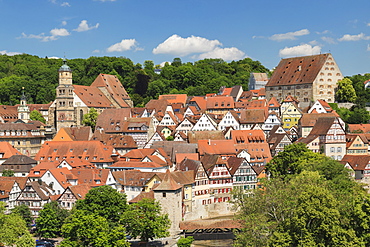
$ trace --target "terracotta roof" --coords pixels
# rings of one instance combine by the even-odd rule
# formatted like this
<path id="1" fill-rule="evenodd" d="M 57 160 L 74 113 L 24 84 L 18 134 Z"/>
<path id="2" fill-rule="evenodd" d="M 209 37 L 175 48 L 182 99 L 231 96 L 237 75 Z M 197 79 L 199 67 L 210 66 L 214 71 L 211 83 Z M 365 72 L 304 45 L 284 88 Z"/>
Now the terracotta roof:
<path id="1" fill-rule="evenodd" d="M 198 140 L 198 151 L 200 155 L 204 155 L 206 153 L 210 154 L 229 155 L 236 155 L 236 151 L 235 149 L 233 140 Z"/>
<path id="2" fill-rule="evenodd" d="M 160 184 L 158 184 L 160 185 L 152 190 L 156 191 L 174 191 L 178 190 L 182 188 L 182 185 L 176 182 L 169 170 L 167 170 L 165 174 L 164 178 Z"/>
<path id="3" fill-rule="evenodd" d="M 0 153 L 2 153 L 2 159 L 7 159 L 14 155 L 21 155 L 21 153 L 15 149 L 12 145 L 7 142 L 0 142 Z"/>
<path id="4" fill-rule="evenodd" d="M 60 131 L 63 129 L 68 136 L 69 136 L 71 140 L 76 141 L 86 141 L 90 140 L 92 133 L 91 127 L 89 126 L 82 126 L 78 127 L 70 127 L 62 128 Z M 55 137 L 54 137 L 53 141 L 61 141 L 64 139 L 59 138 L 59 139 L 57 138 L 59 131 Z"/>
<path id="5" fill-rule="evenodd" d="M 250 123 L 248 124 L 260 123 L 260 124 L 264 123 L 267 117 L 267 108 L 265 109 L 243 109 L 240 111 L 240 115 L 239 120 L 240 118 L 240 123 L 244 123 L 245 124 Z"/>
<path id="6" fill-rule="evenodd" d="M 316 123 L 310 133 L 310 135 L 326 135 L 328 132 L 330 128 L 334 122 L 336 118 L 334 117 L 330 117 L 332 118 L 319 118 L 316 122 Z"/>
<path id="7" fill-rule="evenodd" d="M 206 108 L 209 109 L 230 109 L 234 108 L 234 101 L 233 97 L 229 96 L 217 96 L 215 97 L 211 97 L 207 98 L 206 103 Z"/>
<path id="8" fill-rule="evenodd" d="M 205 97 L 203 96 L 192 96 L 189 100 L 188 104 L 191 104 L 189 103 L 193 102 L 198 106 L 201 111 L 207 109 L 207 101 Z"/>
<path id="9" fill-rule="evenodd" d="M 169 102 L 165 99 L 151 99 L 145 106 L 145 108 L 151 109 L 155 109 L 156 111 L 156 113 L 161 113 L 159 112 L 165 113 L 168 105 L 169 105 Z"/>
<path id="10" fill-rule="evenodd" d="M 74 85 L 73 84 L 74 89 L 74 93 L 89 107 L 100 108 L 110 108 L 114 107 L 110 100 L 103 94 L 99 88 L 90 86 Z"/>
<path id="11" fill-rule="evenodd" d="M 17 120 L 18 118 L 17 106 L 0 105 L 0 116 L 4 121 L 5 122 L 11 122 Z"/>
<path id="12" fill-rule="evenodd" d="M 91 139 L 91 140 L 100 141 L 105 145 L 111 146 L 115 148 L 116 149 L 136 149 L 137 145 L 132 136 L 128 135 L 114 134 L 106 134 L 99 132 L 101 131 L 96 131 Z"/>
<path id="13" fill-rule="evenodd" d="M 55 168 L 48 170 L 64 189 L 68 188 L 66 187 L 73 185 L 67 180 L 77 180 L 77 177 L 73 175 L 73 173 L 68 169 L 64 167 L 62 168 Z"/>
<path id="14" fill-rule="evenodd" d="M 131 203 L 136 203 L 140 201 L 145 198 L 146 199 L 155 199 L 154 196 L 154 191 L 152 190 L 148 192 L 146 192 L 142 191 L 140 194 L 128 202 Z"/>
<path id="15" fill-rule="evenodd" d="M 199 160 L 199 154 L 197 153 L 177 153 L 175 157 L 176 163 L 179 163 L 183 161 L 184 159 Z"/>
<path id="16" fill-rule="evenodd" d="M 370 124 L 348 124 L 348 126 L 349 132 L 353 133 L 357 132 L 366 133 L 370 133 Z"/>
<path id="17" fill-rule="evenodd" d="M 269 108 L 272 107 L 270 108 L 274 107 L 274 108 L 282 106 L 280 104 L 275 97 L 273 97 L 269 100 L 268 105 Z"/>
<path id="18" fill-rule="evenodd" d="M 107 184 L 108 176 L 110 174 L 110 170 L 108 169 L 87 168 L 75 168 L 77 169 L 72 169 L 71 172 L 78 180 L 78 184 L 88 183 L 91 186 L 99 186 Z"/>
<path id="19" fill-rule="evenodd" d="M 180 164 L 179 163 L 176 167 L 177 170 L 186 171 L 190 171 L 190 170 L 194 171 L 194 175 L 193 173 L 194 179 L 198 170 L 202 165 L 201 161 L 189 159 L 185 158 Z M 216 158 L 217 160 L 217 157 Z"/>
<path id="20" fill-rule="evenodd" d="M 144 186 L 153 176 L 153 172 L 144 172 L 137 170 L 125 170 L 123 171 L 116 171 L 112 172 L 113 177 L 115 178 L 116 182 L 122 185 L 137 186 Z"/>
<path id="21" fill-rule="evenodd" d="M 325 54 L 315 55 L 311 56 L 297 57 L 282 59 L 279 64 L 275 69 L 270 79 L 266 85 L 266 87 L 275 86 L 289 85 L 304 84 L 311 84 L 316 78 L 319 72 L 322 68 L 325 62 L 330 54 Z"/>
<path id="22" fill-rule="evenodd" d="M 19 186 L 22 190 L 24 189 L 26 184 L 28 180 L 28 178 L 26 177 L 7 177 L 1 176 L 0 179 L 0 181 L 13 181 L 17 182 Z"/>
<path id="23" fill-rule="evenodd" d="M 9 197 L 9 194 L 12 189 L 15 182 L 14 180 L 0 180 L 0 192 L 4 191 L 4 194 L 0 193 L 0 199 L 4 199 Z"/>
<path id="24" fill-rule="evenodd" d="M 76 199 L 80 200 L 85 199 L 85 196 L 89 191 L 92 187 L 88 184 L 87 183 L 83 183 L 83 184 L 74 185 L 69 187 L 69 188 L 72 193 L 76 198 Z"/>
<path id="25" fill-rule="evenodd" d="M 183 107 L 186 103 L 187 99 L 187 95 L 185 94 L 169 94 L 167 95 L 159 95 L 159 100 L 165 99 L 170 104 L 174 104 L 179 103 L 183 105 Z"/>
<path id="26" fill-rule="evenodd" d="M 113 147 L 105 145 L 98 141 L 48 141 L 43 144 L 40 150 L 36 155 L 35 160 L 39 161 L 48 160 L 53 160 L 72 159 L 70 160 L 79 159 L 83 159 L 89 162 L 93 163 L 110 162 L 114 162 L 111 156 L 113 153 Z"/>
<path id="27" fill-rule="evenodd" d="M 220 157 L 219 155 L 206 153 L 201 159 L 201 163 L 203 164 L 204 168 L 207 172 L 209 174 L 210 174 L 209 171 L 211 169 L 216 165 Z"/>
<path id="28" fill-rule="evenodd" d="M 332 118 L 336 116 L 334 113 L 303 113 L 303 114 L 300 120 L 299 121 L 301 126 L 304 127 L 313 127 L 316 123 L 319 118 Z M 369 125 L 370 127 L 370 124 Z"/>
<path id="29" fill-rule="evenodd" d="M 128 108 L 129 106 L 126 102 L 125 100 L 130 100 L 130 97 L 126 91 L 122 84 L 119 80 L 115 75 L 101 74 L 100 73 L 91 85 L 91 87 L 103 88 L 108 91 L 108 93 L 115 101 L 121 108 Z"/>
<path id="30" fill-rule="evenodd" d="M 226 139 L 222 131 L 220 130 L 216 130 L 214 131 L 188 131 L 187 135 L 189 144 L 190 143 L 196 143 L 200 140 L 206 140 L 204 139 L 211 140 L 224 140 Z"/>
<path id="31" fill-rule="evenodd" d="M 228 164 L 229 171 L 231 175 L 234 175 L 235 173 L 239 168 L 242 163 L 243 163 L 244 159 L 245 158 L 230 157 L 227 161 L 227 166 Z"/>
<path id="32" fill-rule="evenodd" d="M 257 176 L 261 174 L 265 169 L 265 166 L 251 166 L 252 169 L 256 172 Z"/>
<path id="33" fill-rule="evenodd" d="M 127 168 L 131 169 L 148 168 L 163 168 L 163 165 L 157 164 L 159 163 L 151 162 L 132 161 L 119 161 L 109 166 L 109 168 L 123 168 L 127 169 Z"/>
<path id="34" fill-rule="evenodd" d="M 353 169 L 354 170 L 365 170 L 367 165 L 370 163 L 370 155 L 346 155 L 342 158 L 342 162 L 348 162 L 349 164 Z"/>
<path id="35" fill-rule="evenodd" d="M 131 116 L 131 109 L 129 108 L 120 108 L 118 109 L 107 109 L 105 110 L 98 116 L 96 124 L 96 129 L 104 129 L 102 130 L 107 131 L 111 130 L 114 131 L 118 125 L 121 129 L 123 124 L 123 123 L 127 121 Z"/>

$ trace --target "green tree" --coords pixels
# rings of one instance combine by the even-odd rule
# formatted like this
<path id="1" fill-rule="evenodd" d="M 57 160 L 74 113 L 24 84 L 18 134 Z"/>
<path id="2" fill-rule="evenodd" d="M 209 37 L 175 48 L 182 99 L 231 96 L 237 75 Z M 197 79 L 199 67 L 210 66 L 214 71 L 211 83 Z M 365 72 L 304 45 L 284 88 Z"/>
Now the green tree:
<path id="1" fill-rule="evenodd" d="M 43 208 L 40 212 L 39 216 L 36 220 L 36 227 L 37 225 L 36 231 L 39 237 L 46 238 L 53 238 L 61 236 L 61 228 L 69 214 L 69 210 L 62 209 L 56 201 L 52 201 L 52 202 L 45 204 Z"/>
<path id="2" fill-rule="evenodd" d="M 180 247 L 191 247 L 191 245 L 194 240 L 195 239 L 191 236 L 189 236 L 185 238 L 184 237 L 180 237 L 180 238 L 177 242 L 177 246 Z"/>
<path id="3" fill-rule="evenodd" d="M 352 81 L 348 78 L 344 78 L 344 79 L 338 82 L 338 85 L 337 90 L 335 96 L 337 101 L 342 102 L 355 102 L 356 98 L 357 98 L 355 89 L 353 88 Z"/>
<path id="4" fill-rule="evenodd" d="M 86 125 L 91 127 L 94 132 L 96 124 L 98 113 L 96 109 L 94 108 L 90 108 L 89 112 L 86 114 L 84 114 L 82 124 Z"/>
<path id="5" fill-rule="evenodd" d="M 30 119 L 33 120 L 39 121 L 43 123 L 46 123 L 46 120 L 45 119 L 39 111 L 35 110 L 34 110 L 30 112 Z"/>
<path id="6" fill-rule="evenodd" d="M 0 201 L 0 243 L 1 243 L 7 246 L 12 246 L 31 247 L 35 246 L 35 242 L 28 231 L 27 227 L 25 222 L 20 215 L 16 214 L 11 214 L 7 215 L 3 212 L 5 212 L 5 203 Z"/>
<path id="7" fill-rule="evenodd" d="M 126 197 L 126 195 L 118 192 L 110 186 L 105 185 L 93 188 L 85 195 L 85 199 L 77 201 L 76 205 L 76 209 L 84 211 L 88 213 L 98 215 L 106 219 L 109 223 L 114 225 L 119 223 L 122 215 L 128 208 Z"/>
<path id="8" fill-rule="evenodd" d="M 28 206 L 23 204 L 21 205 L 19 205 L 13 208 L 11 211 L 13 214 L 17 214 L 23 218 L 23 219 L 26 223 L 29 228 L 33 222 L 33 218 L 30 210 Z"/>
<path id="9" fill-rule="evenodd" d="M 140 237 L 141 240 L 147 242 L 152 239 L 157 238 L 161 238 L 169 236 L 168 228 L 170 227 L 170 221 L 167 215 L 161 214 L 161 208 L 159 202 L 152 199 L 144 199 L 136 203 L 131 205 L 129 210 L 124 214 L 124 220 L 128 234 L 133 238 Z"/>
<path id="10" fill-rule="evenodd" d="M 2 174 L 3 177 L 14 177 L 15 175 L 14 171 L 12 170 L 4 170 Z"/>
<path id="11" fill-rule="evenodd" d="M 76 210 L 67 220 L 63 226 L 62 231 L 64 239 L 61 244 L 61 246 L 69 247 L 70 246 L 83 246 L 90 247 L 88 246 L 104 247 L 108 246 L 125 247 L 130 245 L 126 240 L 125 230 L 122 226 L 110 227 L 109 222 L 103 217 L 99 215 L 93 214 L 86 214 L 86 212 L 82 210 Z"/>

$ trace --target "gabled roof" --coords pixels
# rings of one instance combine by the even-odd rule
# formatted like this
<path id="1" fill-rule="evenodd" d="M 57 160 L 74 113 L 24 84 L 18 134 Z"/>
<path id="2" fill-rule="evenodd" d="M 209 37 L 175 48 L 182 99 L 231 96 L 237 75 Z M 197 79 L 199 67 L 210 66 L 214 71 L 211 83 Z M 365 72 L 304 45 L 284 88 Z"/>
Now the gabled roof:
<path id="1" fill-rule="evenodd" d="M 165 113 L 168 105 L 169 105 L 169 102 L 165 99 L 151 99 L 145 106 L 145 108 L 151 109 L 155 109 L 156 113 Z"/>
<path id="2" fill-rule="evenodd" d="M 90 86 L 74 85 L 73 84 L 74 89 L 74 93 L 85 103 L 83 104 L 87 105 L 90 109 L 91 107 L 96 108 L 110 108 L 114 107 L 110 100 L 103 94 L 99 88 Z"/>
<path id="3" fill-rule="evenodd" d="M 319 118 L 313 128 L 310 133 L 310 135 L 317 135 L 315 136 L 322 135 L 326 135 L 333 124 L 336 118 L 334 117 L 330 117 L 332 118 Z"/>
<path id="4" fill-rule="evenodd" d="M 110 173 L 110 170 L 108 169 L 87 168 L 86 168 L 78 168 L 70 170 L 72 174 L 76 177 L 77 177 L 78 183 L 79 184 L 87 183 L 91 186 L 99 186 L 107 184 L 108 180 L 108 177 Z"/>
<path id="5" fill-rule="evenodd" d="M 69 180 L 77 180 L 77 177 L 73 175 L 73 173 L 68 169 L 64 167 L 62 168 L 54 168 L 49 170 L 49 171 L 62 187 L 65 189 L 69 186 L 73 185 L 71 184 L 70 184 Z"/>
<path id="6" fill-rule="evenodd" d="M 2 159 L 7 159 L 14 155 L 21 155 L 21 153 L 14 148 L 10 143 L 6 142 L 0 142 L 0 153 L 2 153 L 3 154 Z"/>
<path id="7" fill-rule="evenodd" d="M 240 112 L 240 118 L 239 116 L 240 122 L 240 123 L 247 124 L 254 124 L 258 123 L 263 124 L 265 121 L 267 117 L 267 109 L 242 109 Z"/>
<path id="8" fill-rule="evenodd" d="M 206 103 L 206 108 L 209 109 L 230 109 L 234 108 L 234 101 L 233 97 L 229 96 L 214 96 L 216 97 L 211 97 L 207 98 Z"/>
<path id="9" fill-rule="evenodd" d="M 108 168 L 116 168 L 131 169 L 135 169 L 146 168 L 144 169 L 150 168 L 154 169 L 163 168 L 164 166 L 154 162 L 150 162 L 132 161 L 119 161 L 109 166 Z"/>
<path id="10" fill-rule="evenodd" d="M 230 157 L 227 161 L 227 166 L 228 164 L 229 171 L 231 175 L 234 175 L 235 173 L 239 168 L 245 160 L 244 158 Z"/>
<path id="11" fill-rule="evenodd" d="M 273 97 L 269 100 L 268 105 L 268 107 L 271 108 L 279 108 L 281 105 L 280 104 L 275 97 Z"/>
<path id="12" fill-rule="evenodd" d="M 24 189 L 26 184 L 28 180 L 28 178 L 26 177 L 7 177 L 1 176 L 0 179 L 0 181 L 13 181 L 17 182 L 20 188 L 21 189 L 23 190 Z"/>
<path id="13" fill-rule="evenodd" d="M 5 122 L 12 122 L 18 119 L 18 117 L 17 106 L 14 106 L 0 105 L 0 116 L 4 121 Z"/>
<path id="14" fill-rule="evenodd" d="M 69 127 L 61 128 L 58 132 L 53 139 L 53 141 L 86 141 L 90 140 L 92 133 L 91 127 L 89 126 L 81 126 L 79 127 Z"/>
<path id="15" fill-rule="evenodd" d="M 182 171 L 190 171 L 190 170 L 194 171 L 194 179 L 196 175 L 198 170 L 202 165 L 202 163 L 198 160 L 194 160 L 186 158 L 186 159 L 183 160 L 177 165 L 176 169 Z"/>
<path id="16" fill-rule="evenodd" d="M 96 129 L 104 129 L 104 131 L 108 131 L 112 130 L 112 131 L 116 130 L 117 126 L 121 128 L 124 123 L 129 120 L 131 116 L 131 112 L 130 108 L 120 108 L 118 109 L 107 109 L 105 110 L 98 116 L 96 124 Z"/>
<path id="17" fill-rule="evenodd" d="M 365 170 L 370 161 L 370 155 L 346 155 L 342 158 L 342 162 L 348 162 L 350 166 L 351 166 L 353 170 Z"/>
<path id="18" fill-rule="evenodd" d="M 125 100 L 130 100 L 130 97 L 126 91 L 122 84 L 119 80 L 115 75 L 101 74 L 100 73 L 91 85 L 91 87 L 103 88 L 108 91 L 108 93 L 115 101 L 121 108 L 125 108 L 129 107 Z"/>
<path id="19" fill-rule="evenodd" d="M 109 134 L 101 133 L 101 131 L 96 131 L 91 139 L 92 140 L 99 141 L 103 143 L 105 145 L 111 146 L 116 149 L 136 149 L 137 145 L 132 136 L 130 135 L 113 134 Z"/>
<path id="20" fill-rule="evenodd" d="M 265 87 L 276 86 L 303 84 L 313 83 L 320 71 L 324 65 L 327 59 L 331 55 L 328 53 L 326 54 L 315 55 L 311 56 L 297 57 L 282 59 L 278 65 L 275 69 L 271 77 Z"/>
<path id="21" fill-rule="evenodd" d="M 4 160 L 3 165 L 31 165 L 35 166 L 37 163 L 37 161 L 25 155 L 13 155 L 5 161 Z"/>
<path id="22" fill-rule="evenodd" d="M 192 98 L 191 96 L 189 100 L 188 98 L 188 104 L 194 103 L 198 106 L 200 111 L 203 111 L 207 109 L 207 99 L 203 96 L 192 96 Z"/>
<path id="23" fill-rule="evenodd" d="M 186 103 L 187 99 L 187 95 L 185 94 L 169 94 L 167 95 L 159 95 L 159 100 L 165 99 L 170 104 L 174 104 L 179 103 L 183 105 L 183 107 Z"/>
<path id="24" fill-rule="evenodd" d="M 157 187 L 152 190 L 157 191 L 174 191 L 178 190 L 182 188 L 182 185 L 176 182 L 173 176 L 168 169 L 165 174 L 164 178 L 161 183 Z"/>
<path id="25" fill-rule="evenodd" d="M 152 178 L 153 174 L 153 172 L 144 172 L 137 170 L 125 170 L 121 171 L 116 171 L 112 172 L 113 177 L 115 178 L 116 182 L 122 185 L 133 186 L 139 186 L 139 187 L 143 186 Z"/>
<path id="26" fill-rule="evenodd" d="M 334 118 L 336 115 L 333 113 L 303 113 L 303 114 L 299 121 L 301 126 L 304 127 L 313 127 L 316 123 L 318 119 L 323 118 Z"/>
<path id="27" fill-rule="evenodd" d="M 76 199 L 80 200 L 85 199 L 85 196 L 89 191 L 92 187 L 92 186 L 86 183 L 81 184 L 75 185 L 68 187 L 69 189 L 75 197 Z"/>
<path id="28" fill-rule="evenodd" d="M 143 191 L 138 195 L 136 197 L 129 201 L 129 203 L 136 203 L 142 200 L 143 199 L 155 199 L 154 196 L 154 191 L 152 190 L 148 191 L 150 192 L 145 192 Z"/>
<path id="29" fill-rule="evenodd" d="M 370 124 L 348 124 L 348 126 L 349 132 L 354 133 L 370 133 Z"/>

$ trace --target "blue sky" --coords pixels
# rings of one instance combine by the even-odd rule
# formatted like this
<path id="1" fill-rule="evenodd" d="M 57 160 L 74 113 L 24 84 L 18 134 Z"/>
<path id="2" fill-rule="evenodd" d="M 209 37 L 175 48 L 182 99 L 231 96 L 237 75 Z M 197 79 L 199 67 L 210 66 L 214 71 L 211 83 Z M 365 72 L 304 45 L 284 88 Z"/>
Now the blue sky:
<path id="1" fill-rule="evenodd" d="M 292 0 L 253 0 L 117 0 L 0 0 L 1 19 L 0 24 L 0 53 L 9 55 L 23 53 L 44 57 L 87 58 L 91 56 L 121 56 L 129 58 L 135 63 L 143 64 L 145 60 L 152 60 L 156 65 L 180 56 L 183 62 L 194 61 L 205 58 L 222 58 L 226 61 L 238 60 L 248 57 L 257 60 L 270 69 L 276 67 L 281 58 L 331 52 L 345 76 L 370 72 L 370 0 L 312 0 L 308 1 Z"/>

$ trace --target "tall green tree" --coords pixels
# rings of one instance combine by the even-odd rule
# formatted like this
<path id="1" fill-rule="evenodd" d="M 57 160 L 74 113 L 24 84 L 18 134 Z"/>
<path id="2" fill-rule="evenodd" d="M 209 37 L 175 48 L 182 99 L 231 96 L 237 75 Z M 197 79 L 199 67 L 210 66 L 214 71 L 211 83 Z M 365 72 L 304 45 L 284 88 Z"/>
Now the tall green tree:
<path id="1" fill-rule="evenodd" d="M 123 221 L 125 222 L 127 231 L 130 236 L 134 238 L 139 237 L 142 241 L 147 242 L 150 240 L 157 238 L 161 238 L 169 236 L 168 228 L 170 227 L 170 221 L 167 214 L 161 214 L 161 208 L 159 202 L 152 199 L 144 199 L 135 204 L 130 205 L 130 209 L 125 212 Z"/>
<path id="2" fill-rule="evenodd" d="M 67 220 L 63 226 L 62 231 L 64 239 L 60 245 L 64 247 L 77 246 L 82 246 L 91 247 L 89 246 L 104 247 L 112 246 L 119 247 L 125 247 L 130 245 L 126 240 L 126 236 L 125 229 L 121 226 L 111 227 L 107 219 L 99 215 L 86 213 L 85 211 L 81 210 L 76 210 Z"/>
<path id="3" fill-rule="evenodd" d="M 11 210 L 12 213 L 21 216 L 26 223 L 27 227 L 30 227 L 33 222 L 33 218 L 30 210 L 28 206 L 23 204 L 15 207 Z"/>
<path id="4" fill-rule="evenodd" d="M 85 126 L 90 126 L 94 132 L 96 126 L 96 122 L 98 117 L 98 113 L 96 109 L 94 108 L 90 108 L 88 113 L 83 116 L 82 124 L 87 125 Z"/>
<path id="5" fill-rule="evenodd" d="M 342 102 L 355 102 L 355 101 L 357 97 L 356 92 L 352 84 L 352 81 L 348 78 L 344 78 L 344 79 L 338 82 L 338 85 L 337 90 L 335 96 L 337 101 Z"/>
<path id="6" fill-rule="evenodd" d="M 77 201 L 76 205 L 76 209 L 81 210 L 93 214 L 98 215 L 106 219 L 109 223 L 114 225 L 119 223 L 123 214 L 128 208 L 127 200 L 125 194 L 118 193 L 116 190 L 109 186 L 106 185 L 93 188 L 85 195 L 85 199 Z"/>
<path id="7" fill-rule="evenodd" d="M 12 246 L 31 247 L 35 246 L 35 242 L 32 238 L 31 234 L 29 233 L 25 222 L 20 215 L 16 214 L 11 214 L 5 215 L 5 203 L 0 201 L 0 243 L 7 246 Z"/>
<path id="8" fill-rule="evenodd" d="M 14 171 L 12 170 L 4 170 L 2 174 L 3 177 L 14 177 L 15 175 Z"/>
<path id="9" fill-rule="evenodd" d="M 52 201 L 52 202 L 45 204 L 43 208 L 40 212 L 39 216 L 36 220 L 36 231 L 39 237 L 46 238 L 53 238 L 61 236 L 61 228 L 69 214 L 69 210 L 62 209 L 56 201 Z"/>

